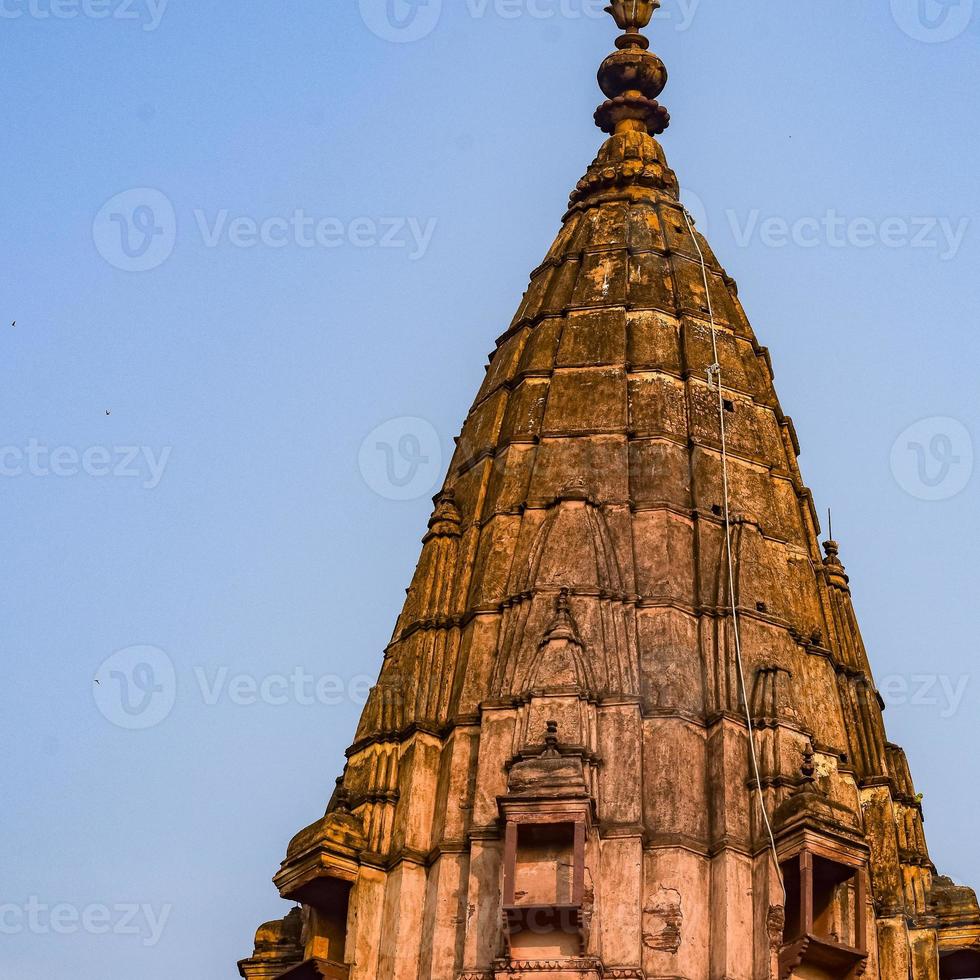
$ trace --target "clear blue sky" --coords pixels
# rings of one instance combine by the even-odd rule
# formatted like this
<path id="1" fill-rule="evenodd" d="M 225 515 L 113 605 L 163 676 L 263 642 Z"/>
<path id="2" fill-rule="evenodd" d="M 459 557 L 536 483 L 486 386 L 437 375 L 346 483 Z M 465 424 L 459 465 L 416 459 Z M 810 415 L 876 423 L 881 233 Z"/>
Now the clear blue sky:
<path id="1" fill-rule="evenodd" d="M 615 32 L 586 0 L 453 0 L 418 10 L 397 43 L 380 3 L 221 3 L 209 0 L 1 0 L 0 450 L 3 553 L 0 946 L 1 980 L 232 978 L 258 923 L 285 911 L 270 882 L 290 835 L 321 814 L 358 718 L 362 675 L 374 675 L 414 565 L 434 483 L 483 373 L 484 360 L 557 231 L 567 196 L 597 148 L 595 71 Z M 822 510 L 830 504 L 878 680 L 890 679 L 889 736 L 907 746 L 924 800 L 933 858 L 944 871 L 980 885 L 976 610 L 980 516 L 971 452 L 980 435 L 978 23 L 971 0 L 944 9 L 932 0 L 803 4 L 668 0 L 653 41 L 672 73 L 663 100 L 675 117 L 663 144 L 775 363 L 780 398 L 800 431 L 803 470 Z M 158 697 L 139 665 L 172 663 L 176 701 L 153 728 L 108 699 L 126 676 L 130 708 Z M 321 695 L 276 681 L 298 668 L 325 683 Z M 256 704 L 247 685 L 230 690 L 235 674 L 268 681 Z M 377 463 L 377 442 L 393 446 L 396 481 Z M 429 458 L 405 476 L 404 457 Z"/>

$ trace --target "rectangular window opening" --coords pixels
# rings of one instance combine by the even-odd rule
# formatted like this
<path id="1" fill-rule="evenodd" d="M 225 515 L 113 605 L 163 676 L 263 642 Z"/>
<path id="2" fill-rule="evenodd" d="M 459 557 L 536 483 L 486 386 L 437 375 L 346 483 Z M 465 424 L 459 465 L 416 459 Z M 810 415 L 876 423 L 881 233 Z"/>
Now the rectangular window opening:
<path id="1" fill-rule="evenodd" d="M 802 859 L 798 857 L 784 863 L 782 867 L 787 895 L 784 942 L 793 943 L 809 935 L 821 940 L 841 946 L 855 948 L 859 943 L 858 915 L 864 913 L 858 908 L 857 897 L 858 869 L 814 855 L 807 855 L 812 863 L 809 875 L 804 873 Z"/>
<path id="2" fill-rule="evenodd" d="M 855 910 L 853 888 L 855 869 L 817 857 L 814 861 L 813 897 L 814 909 L 814 932 L 818 937 L 849 947 L 856 946 L 855 921 Z"/>
<path id="3" fill-rule="evenodd" d="M 515 904 L 539 906 L 569 905 L 573 903 L 574 882 L 574 823 L 556 823 L 552 824 L 523 824 L 518 831 L 517 860 L 515 870 Z"/>
<path id="4" fill-rule="evenodd" d="M 352 883 L 334 878 L 326 878 L 319 882 L 313 908 L 316 918 L 316 934 L 320 957 L 341 966 L 345 962 L 348 921 Z"/>
<path id="5" fill-rule="evenodd" d="M 784 944 L 780 957 L 782 976 L 852 976 L 861 974 L 868 961 L 867 891 L 865 872 L 856 864 L 847 864 L 804 849 L 801 853 L 781 864 L 787 893 Z"/>

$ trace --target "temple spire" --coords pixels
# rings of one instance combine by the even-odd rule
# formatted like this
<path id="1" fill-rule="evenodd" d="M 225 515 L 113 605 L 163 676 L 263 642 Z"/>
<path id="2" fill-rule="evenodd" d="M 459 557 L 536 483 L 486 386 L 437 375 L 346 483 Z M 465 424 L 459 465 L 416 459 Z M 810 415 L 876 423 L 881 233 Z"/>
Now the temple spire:
<path id="1" fill-rule="evenodd" d="M 670 115 L 656 100 L 667 83 L 667 70 L 659 57 L 649 51 L 650 42 L 640 31 L 649 25 L 654 13 L 660 6 L 660 0 L 618 0 L 606 8 L 624 33 L 616 41 L 617 51 L 606 58 L 599 70 L 598 77 L 600 87 L 608 99 L 596 112 L 595 119 L 600 129 L 612 135 L 632 131 L 645 132 L 653 136 L 661 133 L 669 126 Z"/>
<path id="2" fill-rule="evenodd" d="M 811 494 L 801 483 L 792 428 L 780 409 L 770 367 L 729 277 L 683 213 L 677 180 L 658 141 L 669 115 L 657 102 L 668 73 L 642 34 L 660 3 L 604 0 L 622 33 L 598 75 L 607 98 L 596 119 L 609 134 L 571 196 L 562 227 L 500 338 L 463 425 L 406 599 L 328 812 L 293 838 L 275 882 L 283 899 L 301 902 L 304 912 L 262 927 L 240 971 L 246 980 L 643 980 L 662 977 L 839 980 L 935 980 L 980 974 L 980 908 L 973 893 L 933 874 L 915 787 L 903 751 L 887 740 L 879 698 L 833 534 L 822 563 Z M 733 543 L 742 628 L 719 612 L 725 468 L 739 518 Z M 720 359 L 733 380 L 722 462 L 717 394 L 707 382 Z M 321 782 L 323 761 L 316 753 L 294 754 L 309 781 Z M 759 782 L 771 821 L 779 868 L 754 796 Z M 753 689 L 754 723 L 743 717 L 741 697 Z M 471 296 L 457 314 L 472 318 Z M 757 741 L 760 769 L 749 764 Z"/>

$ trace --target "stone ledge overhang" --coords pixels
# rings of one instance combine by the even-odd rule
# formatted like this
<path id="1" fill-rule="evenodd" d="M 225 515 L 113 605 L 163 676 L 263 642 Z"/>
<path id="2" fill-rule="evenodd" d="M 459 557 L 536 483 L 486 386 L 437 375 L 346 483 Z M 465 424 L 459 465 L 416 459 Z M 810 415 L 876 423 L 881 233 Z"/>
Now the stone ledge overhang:
<path id="1" fill-rule="evenodd" d="M 812 935 L 807 935 L 785 947 L 780 955 L 780 980 L 788 980 L 797 968 L 804 964 L 829 971 L 828 975 L 843 977 L 852 977 L 861 976 L 865 971 L 869 957 L 868 951 L 856 949 Z"/>
<path id="2" fill-rule="evenodd" d="M 510 977 L 519 978 L 531 974 L 538 980 L 568 980 L 573 977 L 583 980 L 601 980 L 612 975 L 604 969 L 602 962 L 598 958 L 589 956 L 539 960 L 518 958 L 499 960 L 494 963 L 494 971 L 490 976 L 496 980 L 505 980 Z M 642 979 L 642 973 L 634 975 Z"/>
<path id="3" fill-rule="evenodd" d="M 318 980 L 323 977 L 327 980 L 349 980 L 350 974 L 350 967 L 336 962 L 318 959 L 312 959 L 304 962 L 282 974 L 277 980 Z"/>
<path id="4" fill-rule="evenodd" d="M 304 952 L 302 941 L 302 917 L 299 909 L 294 909 L 283 918 L 264 923 L 256 930 L 253 955 L 238 962 L 239 974 L 247 980 L 273 980 L 303 960 Z"/>
<path id="5" fill-rule="evenodd" d="M 934 881 L 932 903 L 938 918 L 938 933 L 941 965 L 940 974 L 941 980 L 958 980 L 980 976 L 980 908 L 974 891 L 968 887 L 955 884 L 951 879 L 938 875 Z"/>
<path id="6" fill-rule="evenodd" d="M 559 797 L 545 793 L 517 797 L 508 795 L 498 797 L 498 804 L 503 822 L 535 824 L 577 822 L 584 824 L 587 833 L 591 831 L 594 823 L 595 804 L 593 798 L 587 794 L 578 794 Z"/>
<path id="7" fill-rule="evenodd" d="M 938 926 L 940 952 L 952 952 L 973 950 L 980 954 L 980 925 L 976 920 L 950 924 L 941 920 Z"/>
<path id="8" fill-rule="evenodd" d="M 509 767 L 507 798 L 570 798 L 589 797 L 582 755 L 549 757 L 545 755 L 524 759 Z"/>
<path id="9" fill-rule="evenodd" d="M 856 816 L 851 810 L 818 791 L 812 789 L 798 792 L 777 808 L 773 821 L 780 853 L 788 856 L 805 844 L 815 853 L 856 866 L 866 863 L 870 850 Z"/>
<path id="10" fill-rule="evenodd" d="M 284 899 L 310 904 L 318 889 L 318 883 L 325 879 L 341 880 L 353 884 L 357 880 L 360 864 L 360 856 L 366 844 L 359 821 L 348 812 L 334 811 L 295 836 L 287 850 L 287 855 L 273 881 Z"/>
<path id="11" fill-rule="evenodd" d="M 298 964 L 295 956 L 284 955 L 266 956 L 259 955 L 244 959 L 238 962 L 238 968 L 240 976 L 249 980 L 278 980 L 289 970 Z"/>
<path id="12" fill-rule="evenodd" d="M 791 859 L 805 850 L 816 856 L 856 869 L 866 868 L 870 858 L 870 848 L 864 840 L 854 835 L 844 835 L 828 831 L 827 827 L 819 826 L 799 826 L 789 833 L 784 830 L 777 834 L 777 847 L 781 862 Z"/>
<path id="13" fill-rule="evenodd" d="M 554 968 L 555 961 L 533 961 L 523 960 L 504 965 L 498 964 L 492 972 L 466 971 L 460 974 L 457 980 L 505 980 L 510 977 L 519 978 L 529 973 L 535 974 L 536 980 L 566 980 L 570 977 L 599 978 L 599 980 L 647 980 L 647 976 L 640 968 L 628 967 L 606 967 L 599 961 L 590 958 L 585 960 L 564 961 L 566 965 L 556 972 Z M 687 980 L 679 977 L 662 977 L 661 980 Z"/>

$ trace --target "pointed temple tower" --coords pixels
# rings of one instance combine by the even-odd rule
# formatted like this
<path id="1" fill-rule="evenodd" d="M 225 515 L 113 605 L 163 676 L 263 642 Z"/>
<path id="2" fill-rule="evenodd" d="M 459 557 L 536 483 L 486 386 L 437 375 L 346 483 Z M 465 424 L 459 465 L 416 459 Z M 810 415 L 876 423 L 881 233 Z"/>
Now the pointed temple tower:
<path id="1" fill-rule="evenodd" d="M 819 545 L 818 519 L 797 465 L 798 440 L 774 392 L 771 362 L 740 307 L 736 289 L 678 201 L 678 184 L 656 139 L 670 119 L 657 100 L 667 75 L 642 33 L 659 3 L 621 0 L 609 8 L 623 33 L 598 75 L 606 100 L 595 119 L 610 137 L 573 192 L 562 229 L 493 354 L 434 510 L 408 597 L 326 815 L 293 839 L 274 883 L 299 908 L 259 930 L 253 956 L 239 965 L 246 980 L 506 980 L 768 980 L 866 977 L 893 980 L 980 977 L 980 910 L 973 892 L 937 875 L 926 849 L 921 808 L 902 749 L 890 743 L 836 542 Z"/>

